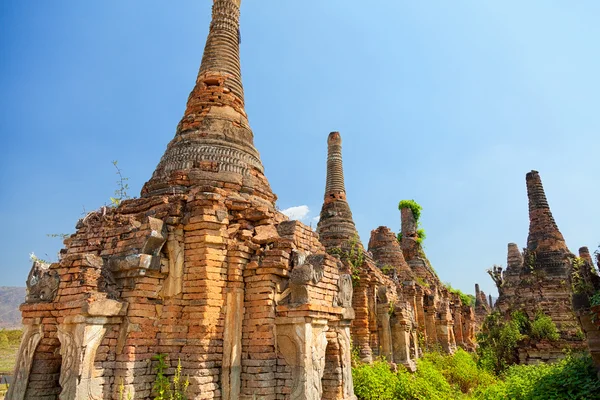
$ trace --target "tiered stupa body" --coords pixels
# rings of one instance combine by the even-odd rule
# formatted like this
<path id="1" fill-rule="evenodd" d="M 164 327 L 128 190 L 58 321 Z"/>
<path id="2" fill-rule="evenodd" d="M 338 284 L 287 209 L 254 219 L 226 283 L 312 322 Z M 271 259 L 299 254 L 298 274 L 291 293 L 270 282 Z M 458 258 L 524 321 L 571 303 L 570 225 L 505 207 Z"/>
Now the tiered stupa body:
<path id="1" fill-rule="evenodd" d="M 162 353 L 171 375 L 180 360 L 184 377 L 189 376 L 188 399 L 310 399 L 353 400 L 350 330 L 352 311 L 352 279 L 336 258 L 327 254 L 314 231 L 297 221 L 290 221 L 274 209 L 275 198 L 266 180 L 245 112 L 239 60 L 239 0 L 214 0 L 212 21 L 198 78 L 174 137 L 139 199 L 123 201 L 119 207 L 92 212 L 78 223 L 76 233 L 66 240 L 61 261 L 51 265 L 35 264 L 27 283 L 29 296 L 21 308 L 25 329 L 9 399 L 79 400 L 117 398 L 152 399 L 157 355 Z"/>
<path id="2" fill-rule="evenodd" d="M 321 211 L 317 229 L 321 241 L 328 249 L 336 247 L 339 248 L 347 246 L 349 241 L 354 241 L 362 250 L 362 245 L 357 232 L 350 207 L 347 201 L 344 179 L 342 156 L 342 140 L 339 132 L 333 132 L 329 134 L 327 142 L 328 146 L 326 185 L 323 205 Z"/>

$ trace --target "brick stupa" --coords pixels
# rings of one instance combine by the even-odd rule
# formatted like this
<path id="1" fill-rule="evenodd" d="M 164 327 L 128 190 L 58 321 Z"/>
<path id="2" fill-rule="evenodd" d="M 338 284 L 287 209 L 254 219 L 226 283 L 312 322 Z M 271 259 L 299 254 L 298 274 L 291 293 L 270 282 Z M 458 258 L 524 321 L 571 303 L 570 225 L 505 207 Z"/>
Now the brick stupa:
<path id="1" fill-rule="evenodd" d="M 124 201 L 116 208 L 106 208 L 89 214 L 77 224 L 77 232 L 67 239 L 60 262 L 51 265 L 36 263 L 28 279 L 28 298 L 21 308 L 25 328 L 13 384 L 7 397 L 11 399 L 65 400 L 118 399 L 122 390 L 126 398 L 143 399 L 153 398 L 152 387 L 156 377 L 154 356 L 162 353 L 169 367 L 165 374 L 172 375 L 179 361 L 190 384 L 186 395 L 191 399 L 249 400 L 253 399 L 354 400 L 350 361 L 350 326 L 352 315 L 352 281 L 338 259 L 325 253 L 325 249 L 312 229 L 277 212 L 245 112 L 239 55 L 239 0 L 214 0 L 210 29 L 198 77 L 174 137 L 138 199 Z"/>
<path id="2" fill-rule="evenodd" d="M 534 364 L 539 362 L 559 359 L 564 357 L 564 349 L 581 350 L 585 348 L 585 343 L 579 333 L 579 324 L 574 312 L 571 298 L 573 294 L 571 283 L 572 261 L 575 256 L 570 252 L 552 214 L 544 191 L 539 173 L 535 170 L 526 174 L 526 182 L 529 205 L 529 215 L 530 225 L 526 248 L 521 253 L 515 243 L 508 244 L 507 268 L 504 272 L 499 266 L 489 271 L 499 290 L 499 296 L 495 308 L 507 318 L 515 311 L 522 311 L 533 321 L 539 313 L 551 318 L 558 328 L 560 338 L 555 341 L 544 339 L 529 338 L 519 345 L 519 363 Z"/>

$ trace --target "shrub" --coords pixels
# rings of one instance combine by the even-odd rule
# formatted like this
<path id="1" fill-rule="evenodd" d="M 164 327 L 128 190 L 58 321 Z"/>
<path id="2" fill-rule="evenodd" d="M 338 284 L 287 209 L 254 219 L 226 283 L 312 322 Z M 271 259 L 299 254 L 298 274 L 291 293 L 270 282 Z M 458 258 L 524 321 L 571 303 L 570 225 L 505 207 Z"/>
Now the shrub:
<path id="1" fill-rule="evenodd" d="M 531 325 L 531 337 L 538 339 L 547 339 L 553 341 L 558 340 L 560 336 L 558 332 L 557 328 L 555 324 L 550 317 L 539 312 Z"/>
<path id="2" fill-rule="evenodd" d="M 463 305 L 470 306 L 474 306 L 475 302 L 475 296 L 466 294 L 459 289 L 456 289 L 452 287 L 450 283 L 445 283 L 445 285 L 448 291 L 455 294 L 458 294 L 460 298 Z"/>
<path id="3" fill-rule="evenodd" d="M 419 220 L 421 215 L 422 207 L 418 203 L 413 200 L 403 200 L 399 202 L 398 209 L 401 210 L 406 208 L 410 209 L 415 220 L 416 225 L 418 229 L 416 233 L 418 238 L 416 240 L 418 244 L 422 244 L 426 237 L 426 234 L 424 229 L 420 227 L 420 222 Z M 402 233 L 400 232 L 397 236 L 398 241 L 402 241 Z"/>
<path id="4" fill-rule="evenodd" d="M 495 385 L 490 386 L 475 393 L 475 399 L 488 400 L 502 399 L 525 400 L 566 399 L 600 399 L 600 382 L 597 378 L 592 360 L 589 355 L 574 355 L 566 358 L 554 364 L 522 365 L 516 365 L 509 368 L 504 374 L 504 380 Z"/>
<path id="5" fill-rule="evenodd" d="M 475 389 L 490 385 L 495 382 L 495 378 L 487 372 L 479 369 L 472 355 L 460 349 L 453 355 L 449 355 L 438 352 L 425 353 L 423 357 L 417 361 L 417 369 L 416 373 L 411 373 L 402 366 L 398 366 L 398 373 L 391 372 L 387 363 L 383 361 L 377 361 L 371 365 L 365 364 L 360 364 L 353 368 L 353 375 L 356 394 L 360 400 L 389 399 L 432 400 L 440 400 L 460 398 L 465 394 L 474 392 Z"/>
<path id="6" fill-rule="evenodd" d="M 352 369 L 355 395 L 361 400 L 391 400 L 395 399 L 394 394 L 399 382 L 398 376 L 390 370 L 389 365 L 384 361 L 375 361 L 372 365 L 366 364 L 360 364 Z"/>
<path id="7" fill-rule="evenodd" d="M 401 210 L 405 208 L 407 208 L 411 210 L 414 218 L 416 223 L 418 223 L 421 214 L 422 208 L 416 201 L 412 200 L 403 200 L 399 202 L 398 209 Z"/>
<path id="8" fill-rule="evenodd" d="M 518 318 L 505 322 L 499 312 L 494 312 L 486 317 L 482 328 L 482 332 L 477 335 L 478 345 L 477 353 L 479 357 L 479 362 L 480 367 L 485 368 L 498 374 L 517 361 L 517 356 L 516 351 L 518 342 L 524 338 L 520 328 L 523 321 Z"/>

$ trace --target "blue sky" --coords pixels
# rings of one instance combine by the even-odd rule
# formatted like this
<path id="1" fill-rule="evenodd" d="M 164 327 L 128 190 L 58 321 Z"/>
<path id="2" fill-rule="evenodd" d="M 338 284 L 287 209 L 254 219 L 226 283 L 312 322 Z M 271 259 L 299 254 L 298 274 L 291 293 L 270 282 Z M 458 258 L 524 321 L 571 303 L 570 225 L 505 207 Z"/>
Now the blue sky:
<path id="1" fill-rule="evenodd" d="M 427 233 L 426 252 L 442 280 L 471 294 L 477 281 L 487 293 L 496 291 L 484 269 L 506 262 L 506 243 L 526 244 L 528 224 L 525 172 L 539 169 L 554 216 L 572 252 L 585 245 L 595 250 L 600 242 L 598 150 L 600 146 L 600 54 L 598 50 L 600 3 L 596 1 L 462 1 L 456 2 L 327 0 L 323 1 L 244 0 L 242 6 L 242 61 L 246 106 L 265 168 L 281 209 L 308 206 L 304 221 L 309 225 L 319 213 L 325 184 L 326 138 L 331 130 L 342 132 L 347 195 L 363 242 L 368 243 L 370 231 L 381 225 L 399 230 L 398 200 L 414 199 L 423 206 L 422 223 Z M 99 2 L 76 1 L 6 0 L 0 3 L 0 120 L 4 154 L 0 161 L 0 218 L 5 225 L 0 232 L 0 285 L 23 285 L 30 267 L 29 253 L 54 260 L 61 241 L 45 236 L 50 233 L 71 233 L 80 215 L 107 203 L 117 186 L 112 160 L 118 160 L 135 196 L 154 170 L 181 117 L 198 69 L 210 18 L 210 1 L 106 0 Z"/>

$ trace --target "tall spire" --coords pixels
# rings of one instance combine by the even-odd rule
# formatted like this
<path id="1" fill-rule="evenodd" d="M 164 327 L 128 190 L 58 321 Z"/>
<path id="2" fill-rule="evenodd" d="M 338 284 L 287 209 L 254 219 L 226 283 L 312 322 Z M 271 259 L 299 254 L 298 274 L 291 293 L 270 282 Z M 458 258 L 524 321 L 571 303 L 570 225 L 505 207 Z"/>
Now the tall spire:
<path id="1" fill-rule="evenodd" d="M 346 199 L 346 193 L 344 185 L 344 181 L 342 159 L 342 142 L 340 132 L 331 132 L 328 137 L 327 173 L 325 194 L 319 222 L 317 226 L 317 231 L 324 246 L 328 249 L 334 247 L 342 247 L 350 240 L 359 237 L 353 220 L 352 213 Z M 358 245 L 362 247 L 359 240 Z"/>
<path id="2" fill-rule="evenodd" d="M 325 198 L 332 197 L 330 198 L 337 197 L 345 199 L 346 194 L 344 182 L 342 155 L 342 140 L 339 132 L 331 132 L 328 137 L 328 142 L 327 174 L 326 183 Z"/>
<path id="3" fill-rule="evenodd" d="M 239 51 L 240 36 L 239 21 L 241 0 L 214 0 L 212 11 L 212 20 L 195 86 L 189 96 L 184 115 L 177 127 L 175 138 L 170 142 L 151 179 L 145 185 L 141 192 L 143 196 L 184 192 L 191 186 L 208 185 L 224 187 L 255 195 L 273 205 L 275 198 L 266 179 L 260 157 L 253 143 L 253 136 L 244 107 L 244 95 L 241 74 Z"/>
<path id="4" fill-rule="evenodd" d="M 566 245 L 562 236 L 553 217 L 546 198 L 540 176 L 537 171 L 532 171 L 526 174 L 526 181 L 529 204 L 529 208 L 530 226 L 527 247 L 529 251 L 551 249 L 555 250 L 557 243 L 566 249 Z"/>

